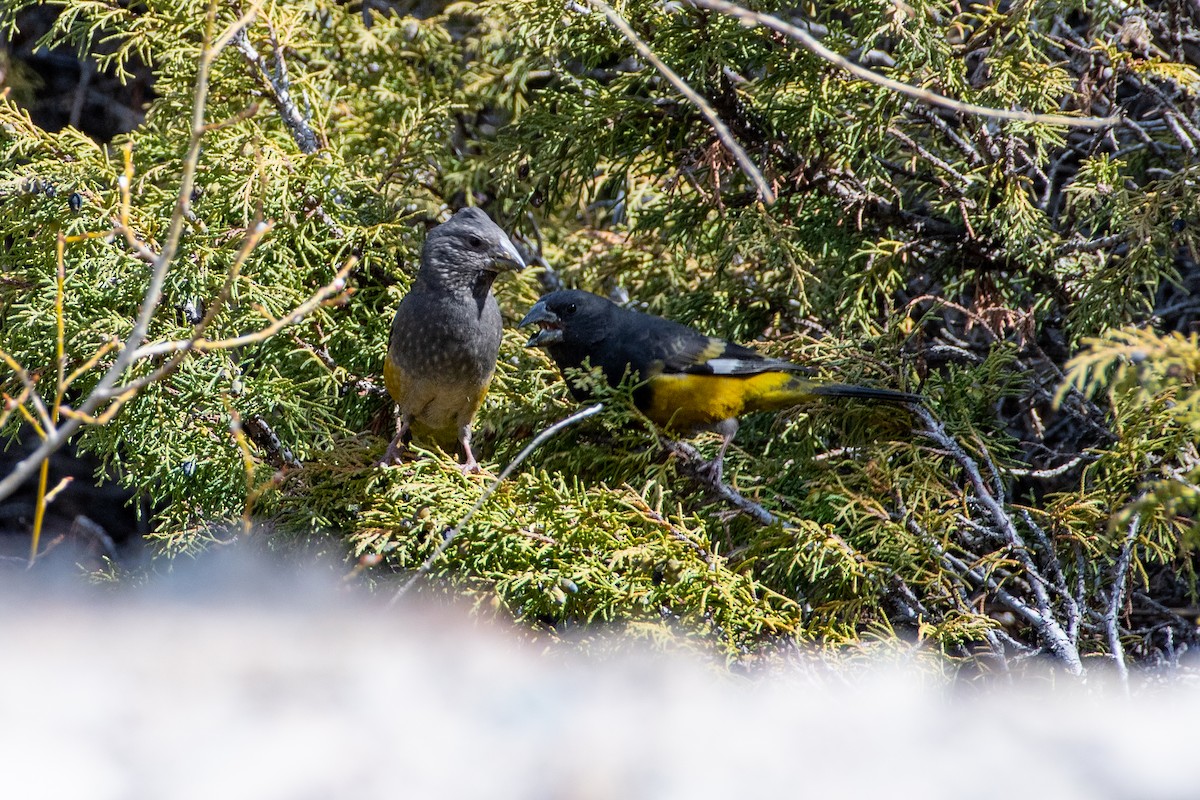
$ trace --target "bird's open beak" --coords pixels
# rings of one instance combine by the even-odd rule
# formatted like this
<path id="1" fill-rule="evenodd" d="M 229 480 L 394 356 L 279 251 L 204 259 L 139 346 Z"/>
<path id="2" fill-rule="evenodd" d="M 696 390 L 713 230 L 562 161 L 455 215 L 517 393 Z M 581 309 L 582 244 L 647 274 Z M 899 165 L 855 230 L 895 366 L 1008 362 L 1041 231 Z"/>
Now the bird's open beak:
<path id="1" fill-rule="evenodd" d="M 528 341 L 525 347 L 546 347 L 552 344 L 562 341 L 563 333 L 559 317 L 546 306 L 544 301 L 538 301 L 518 324 L 518 328 L 537 323 L 540 327 Z"/>
<path id="2" fill-rule="evenodd" d="M 491 254 L 493 263 L 497 271 L 514 270 L 521 270 L 527 266 L 519 252 L 506 235 L 500 239 L 499 245 Z"/>

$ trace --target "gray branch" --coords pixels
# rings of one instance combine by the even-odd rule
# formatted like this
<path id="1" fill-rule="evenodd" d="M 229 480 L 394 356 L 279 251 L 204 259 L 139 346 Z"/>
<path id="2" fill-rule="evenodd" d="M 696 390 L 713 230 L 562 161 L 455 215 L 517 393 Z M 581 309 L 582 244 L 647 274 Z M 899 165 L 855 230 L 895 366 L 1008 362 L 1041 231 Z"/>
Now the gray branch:
<path id="1" fill-rule="evenodd" d="M 1120 640 L 1119 615 L 1121 607 L 1124 603 L 1126 578 L 1131 564 L 1133 547 L 1140 527 L 1140 516 L 1135 514 L 1128 529 L 1114 569 L 1114 575 L 1107 609 L 1104 617 L 1105 627 L 1111 654 L 1123 685 L 1128 689 L 1128 671 L 1125 661 L 1123 646 Z"/>
<path id="2" fill-rule="evenodd" d="M 1011 517 L 1002 504 L 1003 496 L 998 497 L 993 494 L 975 461 L 945 429 L 929 410 L 922 406 L 913 406 L 913 412 L 919 416 L 927 427 L 924 433 L 949 454 L 965 472 L 979 502 L 987 512 L 998 532 L 1007 542 L 1012 553 L 1027 575 L 1034 598 L 1033 607 L 1004 591 L 989 578 L 975 569 L 967 573 L 974 580 L 983 581 L 1004 604 L 1035 627 L 1044 645 L 1065 664 L 1072 674 L 1082 675 L 1084 671 L 1078 650 L 1054 614 L 1045 578 L 1040 572 Z M 996 475 L 994 465 L 991 472 Z"/>

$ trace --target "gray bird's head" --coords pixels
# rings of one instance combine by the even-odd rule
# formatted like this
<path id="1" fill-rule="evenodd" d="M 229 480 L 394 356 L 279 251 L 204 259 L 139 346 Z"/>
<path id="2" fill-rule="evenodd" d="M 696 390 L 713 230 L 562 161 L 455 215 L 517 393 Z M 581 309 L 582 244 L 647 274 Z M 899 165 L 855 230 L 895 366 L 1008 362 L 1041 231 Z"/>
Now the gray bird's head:
<path id="1" fill-rule="evenodd" d="M 490 278 L 503 271 L 524 268 L 525 264 L 520 254 L 505 233 L 481 209 L 470 207 L 459 211 L 447 221 L 428 231 L 422 252 L 421 274 L 428 279 L 441 283 L 471 285 L 481 273 Z"/>

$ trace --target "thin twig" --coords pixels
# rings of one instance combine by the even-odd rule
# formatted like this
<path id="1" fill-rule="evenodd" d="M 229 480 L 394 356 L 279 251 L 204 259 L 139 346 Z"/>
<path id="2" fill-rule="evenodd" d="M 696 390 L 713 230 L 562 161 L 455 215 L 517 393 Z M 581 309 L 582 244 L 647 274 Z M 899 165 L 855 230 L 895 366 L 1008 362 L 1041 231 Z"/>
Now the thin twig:
<path id="1" fill-rule="evenodd" d="M 961 601 L 963 609 L 969 609 L 972 605 L 968 591 L 971 587 L 966 583 L 969 577 L 978 584 L 990 579 L 981 571 L 976 570 L 976 574 L 971 574 L 971 569 L 961 562 L 957 565 L 951 562 L 952 558 L 938 540 L 925 529 L 908 510 L 897 493 L 896 499 L 897 514 L 893 519 L 903 520 L 905 527 L 912 532 L 934 552 L 947 570 L 955 579 L 954 590 Z M 1003 671 L 1008 672 L 1008 666 L 1004 651 L 1004 647 L 995 630 L 988 628 L 984 634 Z M 1016 608 L 1009 606 L 1015 613 L 1019 613 Z M 925 616 L 928 620 L 931 616 L 926 612 Z"/>
<path id="2" fill-rule="evenodd" d="M 321 144 L 319 137 L 306 116 L 301 112 L 292 96 L 291 84 L 283 52 L 270 21 L 266 20 L 276 69 L 271 70 L 264 59 L 250 41 L 244 29 L 232 41 L 252 68 L 259 81 L 271 94 L 278 112 L 289 132 L 303 154 L 310 155 L 320 152 Z M 318 198 L 311 197 L 305 202 L 337 239 L 346 239 L 345 229 L 330 215 Z"/>
<path id="3" fill-rule="evenodd" d="M 389 602 L 393 606 L 413 587 L 418 580 L 427 575 L 435 562 L 501 484 L 526 458 L 546 441 L 566 428 L 600 412 L 604 407 L 603 403 L 596 403 L 551 425 L 536 436 L 504 469 L 500 474 L 484 491 L 473 506 L 461 520 L 444 534 L 442 541 L 409 579 L 398 589 Z"/>
<path id="4" fill-rule="evenodd" d="M 1134 515 L 1130 523 L 1115 566 L 1109 601 L 1104 617 L 1105 627 L 1111 654 L 1117 669 L 1118 675 L 1124 687 L 1128 692 L 1128 670 L 1126 665 L 1123 646 L 1120 640 L 1119 613 L 1125 597 L 1125 588 L 1127 574 L 1131 564 L 1133 547 L 1140 527 L 1140 515 Z"/>
<path id="5" fill-rule="evenodd" d="M 117 548 L 112 538 L 102 526 L 83 514 L 79 514 L 74 519 L 68 532 L 68 536 L 77 540 L 84 539 L 89 539 L 97 546 L 100 556 L 115 561 L 117 557 Z"/>
<path id="6" fill-rule="evenodd" d="M 763 204 L 770 205 L 776 201 L 776 194 L 759 170 L 708 101 L 693 89 L 657 56 L 624 19 L 602 0 L 588 0 L 590 4 L 605 14 L 607 18 L 648 62 L 666 78 L 668 82 L 699 110 L 711 126 L 724 147 L 729 151 L 743 172 L 755 185 Z"/>
<path id="7" fill-rule="evenodd" d="M 806 31 L 771 15 L 753 11 L 723 0 L 687 0 L 695 5 L 729 15 L 749 23 L 770 28 L 797 40 L 813 53 L 859 78 L 923 102 L 960 112 L 992 118 L 1064 126 L 1094 128 L 1105 127 L 1117 124 L 1121 118 L 1072 117 L 1064 115 L 1035 113 L 991 108 L 954 100 L 887 77 L 857 64 L 827 48 Z"/>
<path id="8" fill-rule="evenodd" d="M 339 378 L 339 373 L 345 377 L 341 385 L 352 389 L 361 396 L 375 396 L 382 397 L 388 394 L 386 388 L 369 379 L 354 374 L 336 362 L 332 355 L 326 347 L 315 345 L 303 339 L 293 331 L 291 337 L 297 346 L 311 353 L 335 378 Z"/>
<path id="9" fill-rule="evenodd" d="M 1002 596 L 1002 602 L 1025 617 L 1036 629 L 1042 641 L 1054 655 L 1064 662 L 1072 674 L 1082 675 L 1084 671 L 1078 650 L 1055 616 L 1047 589 L 1047 582 L 1040 572 L 1011 517 L 1001 503 L 1004 497 L 993 495 L 976 462 L 946 430 L 927 408 L 915 405 L 911 410 L 920 417 L 925 425 L 924 433 L 953 458 L 965 472 L 975 492 L 976 498 L 987 512 L 1000 535 L 1006 540 L 1013 555 L 1023 568 L 1034 596 L 1036 611 L 1022 602 L 1020 611 Z M 1001 597 L 1000 590 L 987 578 L 988 586 Z M 992 466 L 993 476 L 998 473 Z"/>
<path id="10" fill-rule="evenodd" d="M 1034 520 L 1028 509 L 1021 508 L 1019 513 L 1043 554 L 1043 559 L 1049 570 L 1053 582 L 1052 587 L 1062 599 L 1066 615 L 1066 633 L 1069 640 L 1077 646 L 1080 620 L 1080 609 L 1071 591 L 1050 535 Z"/>
<path id="11" fill-rule="evenodd" d="M 644 498 L 633 492 L 635 498 L 629 502 L 637 511 L 666 530 L 671 536 L 691 549 L 711 568 L 715 568 L 715 561 L 712 553 L 706 548 L 692 539 L 673 525 L 647 503 Z"/>
<path id="12" fill-rule="evenodd" d="M 302 152 L 306 154 L 316 153 L 320 148 L 320 142 L 308 121 L 299 110 L 291 95 L 291 85 L 283 55 L 275 39 L 273 29 L 271 33 L 276 69 L 273 73 L 265 60 L 250 41 L 244 29 L 233 38 L 233 44 L 242 54 L 245 59 L 254 69 L 255 76 L 270 92 L 280 116 Z"/>
<path id="13" fill-rule="evenodd" d="M 888 126 L 888 133 L 896 138 L 919 155 L 927 162 L 947 173 L 956 181 L 955 190 L 961 193 L 970 186 L 972 181 L 957 170 L 951 165 L 928 150 L 895 126 Z"/>
<path id="14" fill-rule="evenodd" d="M 1090 454 L 1081 454 L 1056 467 L 1036 470 L 1021 468 L 1005 468 L 1008 474 L 1015 477 L 1024 477 L 1038 479 L 1049 479 L 1058 477 L 1072 470 L 1084 462 L 1095 460 L 1096 457 Z"/>
<path id="15" fill-rule="evenodd" d="M 242 424 L 242 428 L 251 441 L 258 446 L 263 453 L 267 462 L 277 469 L 286 467 L 293 468 L 300 468 L 302 464 L 282 441 L 262 415 L 256 413 L 249 416 Z"/>
<path id="16" fill-rule="evenodd" d="M 303 318 L 345 289 L 347 276 L 357 263 L 357 258 L 351 257 L 338 271 L 331 281 L 281 318 L 273 321 L 262 329 L 226 339 L 193 338 L 155 342 L 139 349 L 138 358 L 146 358 L 165 354 L 193 351 L 202 353 L 236 348 L 264 341 L 288 326 L 301 322 Z"/>
<path id="17" fill-rule="evenodd" d="M 36 381 L 23 366 L 5 351 L 0 350 L 0 360 L 6 364 L 21 381 L 24 386 L 27 399 L 33 406 L 40 424 L 35 425 L 40 435 L 45 436 L 54 429 L 54 423 L 44 402 L 36 389 Z"/>
<path id="18" fill-rule="evenodd" d="M 65 326 L 65 234 L 60 230 L 55 242 L 56 258 L 56 282 L 55 305 L 56 329 L 56 388 L 47 435 L 57 426 L 66 389 Z M 65 479 L 50 493 L 46 492 L 50 462 L 48 458 L 41 463 L 36 499 L 35 514 L 31 538 L 29 561 L 31 567 L 37 558 L 46 510 L 54 495 L 69 483 L 69 478 Z"/>
<path id="19" fill-rule="evenodd" d="M 703 468 L 709 464 L 693 446 L 687 443 L 660 437 L 660 441 L 667 450 L 678 457 L 689 470 L 694 478 L 715 494 L 762 525 L 767 526 L 775 524 L 777 520 L 776 516 L 760 505 L 746 498 L 731 487 L 719 480 L 709 471 Z"/>
<path id="20" fill-rule="evenodd" d="M 193 100 L 191 130 L 175 206 L 169 222 L 167 235 L 161 251 L 156 255 L 147 288 L 133 328 L 113 363 L 76 412 L 83 417 L 91 416 L 107 398 L 107 393 L 135 361 L 137 350 L 146 338 L 152 318 L 160 302 L 169 267 L 174 258 L 180 241 L 186 212 L 190 205 L 204 129 L 204 116 L 212 64 L 221 50 L 209 42 L 224 43 L 233 33 L 249 24 L 256 8 L 241 17 L 220 37 L 214 40 L 217 2 L 209 3 L 205 29 L 205 45 L 201 54 Z M 48 434 L 39 447 L 16 465 L 0 482 L 0 500 L 9 496 L 33 474 L 50 454 L 61 448 L 84 420 L 78 416 L 72 416 Z M 119 182 L 128 183 L 124 174 Z"/>

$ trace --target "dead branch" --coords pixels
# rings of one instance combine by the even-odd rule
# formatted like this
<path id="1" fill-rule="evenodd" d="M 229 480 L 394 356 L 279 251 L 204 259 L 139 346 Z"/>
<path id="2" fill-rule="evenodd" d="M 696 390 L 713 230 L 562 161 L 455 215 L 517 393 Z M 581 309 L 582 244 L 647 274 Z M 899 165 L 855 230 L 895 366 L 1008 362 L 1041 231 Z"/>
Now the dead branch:
<path id="1" fill-rule="evenodd" d="M 754 184 L 763 203 L 770 205 L 776 201 L 776 194 L 759 170 L 708 101 L 692 88 L 657 56 L 624 19 L 602 0 L 588 0 L 592 5 L 605 14 L 607 18 L 648 62 L 678 91 L 699 110 L 713 129 L 721 143 L 731 154 L 741 169 Z"/>
<path id="2" fill-rule="evenodd" d="M 1030 112 L 996 109 L 958 101 L 887 77 L 866 68 L 828 49 L 809 33 L 774 16 L 749 10 L 723 0 L 688 0 L 692 4 L 732 16 L 751 24 L 766 26 L 798 41 L 810 52 L 861 79 L 923 102 L 964 113 L 999 119 L 1029 122 L 1051 125 L 1092 128 L 1106 127 L 1119 123 L 1119 118 L 1074 117 L 1054 114 L 1038 114 Z"/>
<path id="3" fill-rule="evenodd" d="M 964 470 L 979 502 L 990 518 L 997 533 L 1006 541 L 1013 556 L 1021 566 L 1034 596 L 1033 607 L 1000 588 L 993 579 L 973 567 L 967 575 L 986 586 L 1007 606 L 1034 626 L 1046 647 L 1065 664 L 1072 674 L 1082 675 L 1084 671 L 1078 650 L 1055 615 L 1047 587 L 1048 582 L 1042 574 L 1005 506 L 997 470 L 983 454 L 991 469 L 993 486 L 989 487 L 976 462 L 946 430 L 926 407 L 916 406 L 912 409 L 926 425 L 923 434 L 929 437 Z M 956 563 L 956 569 L 966 569 L 967 565 L 946 553 L 942 555 Z"/>

